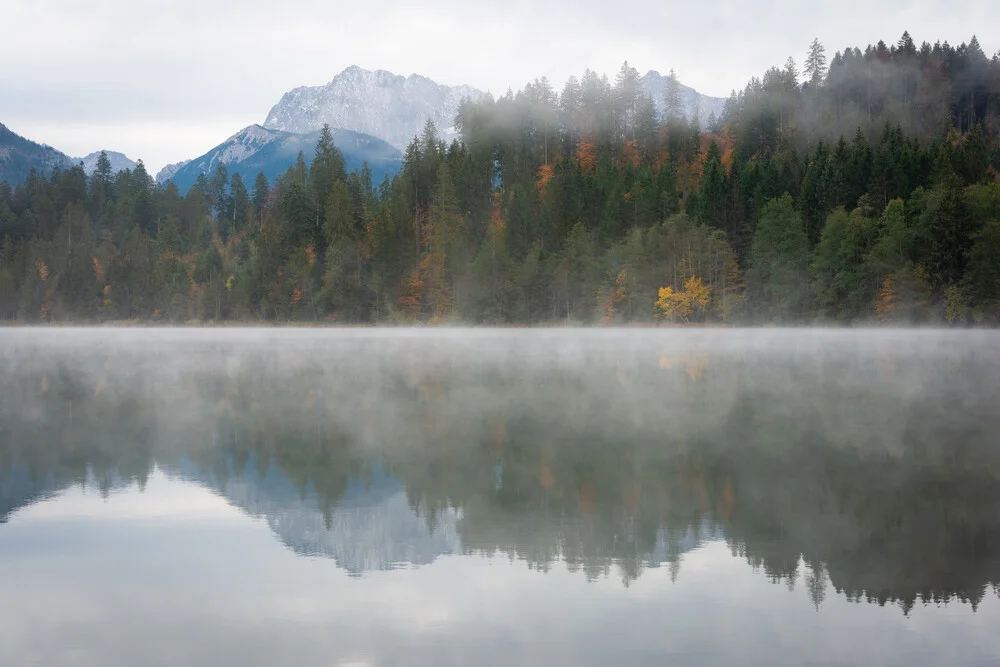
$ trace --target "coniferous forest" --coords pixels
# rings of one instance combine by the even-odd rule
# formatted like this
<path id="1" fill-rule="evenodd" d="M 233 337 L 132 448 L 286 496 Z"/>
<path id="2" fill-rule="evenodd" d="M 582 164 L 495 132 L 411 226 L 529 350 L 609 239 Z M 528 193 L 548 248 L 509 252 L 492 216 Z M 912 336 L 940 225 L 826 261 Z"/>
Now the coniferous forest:
<path id="1" fill-rule="evenodd" d="M 408 147 L 399 174 L 375 183 L 367 169 L 349 173 L 327 127 L 316 149 L 273 182 L 252 174 L 229 174 L 224 165 L 187 192 L 156 185 L 143 166 L 113 174 L 105 157 L 91 178 L 79 167 L 30 177 L 15 188 L 0 183 L 0 319 L 10 322 L 109 321 L 179 322 L 204 321 L 379 323 L 457 322 L 490 324 L 658 322 L 737 324 L 839 323 L 998 324 L 1000 309 L 1000 55 L 987 56 L 976 38 L 957 47 L 942 43 L 917 45 L 905 32 L 899 41 L 837 51 L 832 57 L 814 40 L 800 69 L 791 58 L 732 95 L 721 117 L 685 119 L 676 75 L 657 104 L 642 92 L 637 71 L 625 63 L 612 80 L 588 70 L 558 90 L 543 78 L 496 99 L 464 103 L 455 121 L 461 138 L 445 145 L 431 123 Z"/>

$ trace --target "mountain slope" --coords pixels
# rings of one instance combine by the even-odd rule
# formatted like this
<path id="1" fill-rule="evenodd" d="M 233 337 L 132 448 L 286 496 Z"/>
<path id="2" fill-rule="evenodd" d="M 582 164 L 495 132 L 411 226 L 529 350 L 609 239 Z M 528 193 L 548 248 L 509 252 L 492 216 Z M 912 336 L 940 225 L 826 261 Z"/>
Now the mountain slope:
<path id="1" fill-rule="evenodd" d="M 307 164 L 311 162 L 319 135 L 319 131 L 302 134 L 267 129 L 258 125 L 252 125 L 242 130 L 208 152 L 182 166 L 168 179 L 177 185 L 182 193 L 186 193 L 201 174 L 210 175 L 224 162 L 227 166 L 230 174 L 240 173 L 249 189 L 258 173 L 262 172 L 271 182 L 294 164 L 300 151 L 304 154 Z M 335 145 L 343 152 L 348 171 L 359 170 L 366 161 L 372 172 L 373 180 L 377 185 L 386 174 L 391 177 L 399 169 L 402 156 L 398 150 L 380 139 L 348 130 L 334 129 L 333 136 Z"/>
<path id="2" fill-rule="evenodd" d="M 155 176 L 156 182 L 163 183 L 167 181 L 182 168 L 192 161 L 189 159 L 174 163 L 165 165 Z"/>
<path id="3" fill-rule="evenodd" d="M 62 169 L 70 168 L 73 164 L 72 160 L 67 156 L 59 151 L 48 146 L 36 143 L 18 135 L 0 123 L 0 182 L 6 182 L 13 186 L 22 183 L 27 177 L 32 168 L 41 173 L 47 173 L 58 167 Z"/>
<path id="4" fill-rule="evenodd" d="M 710 116 L 713 112 L 717 118 L 721 118 L 727 99 L 712 97 L 699 93 L 694 89 L 681 84 L 681 99 L 684 111 L 684 115 L 689 121 L 697 113 L 700 123 L 704 128 Z M 644 91 L 651 96 L 658 113 L 663 114 L 668 77 L 662 75 L 654 70 L 650 71 L 640 79 Z"/>
<path id="5" fill-rule="evenodd" d="M 484 93 L 468 86 L 447 87 L 420 75 L 401 76 L 382 70 L 369 71 L 352 65 L 337 75 L 326 85 L 314 87 L 299 87 L 285 94 L 271 110 L 264 123 L 265 128 L 300 133 L 313 132 L 325 124 L 368 134 L 382 139 L 402 150 L 422 129 L 428 117 L 434 122 L 443 138 L 449 140 L 457 135 L 453 122 L 463 98 L 480 99 Z"/>
<path id="6" fill-rule="evenodd" d="M 110 161 L 112 173 L 116 174 L 120 171 L 126 169 L 131 170 L 136 167 L 136 163 L 125 155 L 119 152 L 111 151 L 105 151 Z M 73 164 L 83 163 L 84 169 L 87 175 L 91 175 L 96 169 L 98 160 L 100 155 L 100 150 L 89 154 L 81 158 L 72 158 Z"/>

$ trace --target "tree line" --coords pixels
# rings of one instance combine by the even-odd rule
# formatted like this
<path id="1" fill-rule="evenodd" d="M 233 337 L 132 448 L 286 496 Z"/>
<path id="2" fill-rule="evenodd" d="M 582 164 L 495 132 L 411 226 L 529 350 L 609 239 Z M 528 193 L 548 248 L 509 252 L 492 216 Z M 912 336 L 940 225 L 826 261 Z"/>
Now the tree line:
<path id="1" fill-rule="evenodd" d="M 502 97 L 464 102 L 455 120 L 461 138 L 445 144 L 430 121 L 408 147 L 399 174 L 376 185 L 368 168 L 350 174 L 326 127 L 313 156 L 304 156 L 271 184 L 260 174 L 251 183 L 222 165 L 185 193 L 155 184 L 142 164 L 114 175 L 106 158 L 89 178 L 80 167 L 30 177 L 15 189 L 0 183 L 0 319 L 24 321 L 308 321 L 349 323 L 467 322 L 484 324 L 677 322 L 752 323 L 841 322 L 996 324 L 1000 315 L 999 57 L 986 57 L 976 37 L 956 48 L 946 43 L 916 45 L 906 32 L 896 43 L 839 50 L 829 62 L 818 40 L 810 46 L 801 74 L 792 58 L 732 94 L 721 117 L 685 119 L 676 75 L 671 72 L 661 114 L 627 62 L 612 80 L 588 70 L 557 92 L 544 77 Z"/>

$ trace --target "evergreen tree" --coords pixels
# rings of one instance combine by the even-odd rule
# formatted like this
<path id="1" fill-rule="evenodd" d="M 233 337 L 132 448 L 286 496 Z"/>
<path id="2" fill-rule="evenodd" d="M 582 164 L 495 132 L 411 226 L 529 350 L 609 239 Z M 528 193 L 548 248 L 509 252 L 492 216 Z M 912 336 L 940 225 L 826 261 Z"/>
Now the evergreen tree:
<path id="1" fill-rule="evenodd" d="M 328 124 L 324 124 L 317 142 L 314 159 L 309 172 L 313 192 L 316 193 L 318 209 L 324 212 L 326 204 L 326 200 L 332 190 L 333 185 L 337 180 L 345 181 L 347 177 L 345 159 L 342 152 L 335 146 L 332 132 Z"/>
<path id="2" fill-rule="evenodd" d="M 768 203 L 761 212 L 751 250 L 750 265 L 746 275 L 748 293 L 753 309 L 766 321 L 792 321 L 803 313 L 809 299 L 809 281 L 808 270 L 809 262 L 808 241 L 801 216 L 795 211 L 792 198 L 787 195 Z"/>
<path id="3" fill-rule="evenodd" d="M 228 169 L 225 163 L 220 163 L 210 180 L 209 184 L 212 194 L 211 200 L 213 205 L 213 212 L 216 218 L 231 218 L 229 214 L 231 207 L 229 195 L 229 174 Z"/>
<path id="4" fill-rule="evenodd" d="M 968 259 L 968 254 L 974 242 L 977 223 L 969 214 L 959 179 L 952 171 L 942 175 L 942 182 L 934 191 L 930 198 L 930 204 L 924 214 L 922 223 L 930 241 L 927 267 L 937 286 L 949 286 L 956 285 L 962 276 Z"/>
<path id="5" fill-rule="evenodd" d="M 625 61 L 616 76 L 614 93 L 616 108 L 616 117 L 620 139 L 635 139 L 636 123 L 636 117 L 641 95 L 641 84 L 638 72 Z"/>
<path id="6" fill-rule="evenodd" d="M 823 81 L 827 71 L 827 60 L 824 47 L 816 37 L 809 48 L 804 67 L 804 72 L 813 88 L 818 88 Z"/>
<path id="7" fill-rule="evenodd" d="M 255 212 L 258 217 L 262 217 L 267 206 L 270 193 L 270 188 L 267 179 L 261 171 L 257 176 L 255 182 L 252 201 Z"/>
<path id="8" fill-rule="evenodd" d="M 683 118 L 683 106 L 680 83 L 674 69 L 671 69 L 667 77 L 666 82 L 664 102 L 664 116 L 668 124 L 676 123 Z"/>
<path id="9" fill-rule="evenodd" d="M 113 200 L 115 196 L 114 183 L 114 177 L 110 160 L 107 155 L 106 151 L 102 150 L 98 158 L 95 170 L 92 176 L 92 190 L 99 209 L 103 209 L 105 200 Z"/>
<path id="10" fill-rule="evenodd" d="M 706 223 L 731 234 L 734 230 L 730 226 L 730 188 L 717 143 L 712 141 L 707 152 L 699 198 L 701 217 Z"/>
<path id="11" fill-rule="evenodd" d="M 234 173 L 230 182 L 230 188 L 231 232 L 236 233 L 245 226 L 247 218 L 247 213 L 250 203 L 249 196 L 241 175 L 238 173 Z"/>

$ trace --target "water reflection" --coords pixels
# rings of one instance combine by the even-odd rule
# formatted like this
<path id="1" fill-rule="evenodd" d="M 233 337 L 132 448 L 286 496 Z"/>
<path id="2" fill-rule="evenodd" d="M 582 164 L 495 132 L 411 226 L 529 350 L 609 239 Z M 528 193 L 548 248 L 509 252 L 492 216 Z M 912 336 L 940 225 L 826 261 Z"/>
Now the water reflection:
<path id="1" fill-rule="evenodd" d="M 897 604 L 906 614 L 917 604 L 959 600 L 975 610 L 1000 582 L 1000 411 L 1000 344 L 993 333 L 823 332 L 313 332 L 303 331 L 151 332 L 47 331 L 0 332 L 0 522 L 55 494 L 83 485 L 107 495 L 130 485 L 142 490 L 155 472 L 212 490 L 233 506 L 264 521 L 282 543 L 301 556 L 329 558 L 351 575 L 431 564 L 447 554 L 514 559 L 542 572 L 564 567 L 589 581 L 607 578 L 630 587 L 653 570 L 665 570 L 673 581 L 684 576 L 684 554 L 710 542 L 820 608 L 831 593 L 850 601 Z"/>

